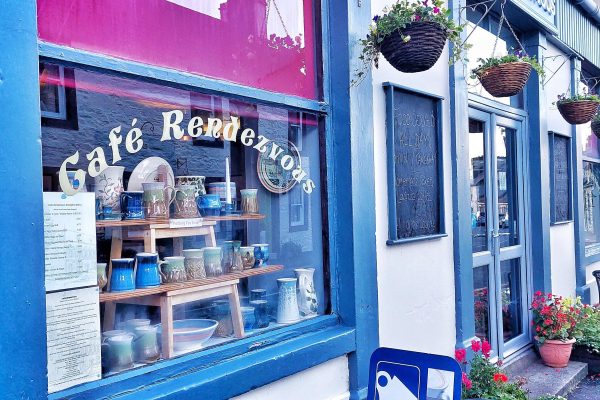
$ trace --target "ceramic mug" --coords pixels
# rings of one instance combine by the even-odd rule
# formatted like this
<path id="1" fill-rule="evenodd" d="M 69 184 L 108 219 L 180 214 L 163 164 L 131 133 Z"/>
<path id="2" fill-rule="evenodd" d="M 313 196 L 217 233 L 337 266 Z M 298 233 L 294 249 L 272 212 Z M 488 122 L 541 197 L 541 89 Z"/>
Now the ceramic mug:
<path id="1" fill-rule="evenodd" d="M 252 289 L 250 292 L 250 301 L 261 300 L 267 300 L 267 291 L 264 289 Z"/>
<path id="2" fill-rule="evenodd" d="M 187 280 L 187 276 L 184 262 L 185 258 L 182 256 L 174 256 L 170 257 L 165 257 L 164 261 L 160 262 L 160 274 L 162 278 L 163 283 L 172 283 L 183 282 Z"/>
<path id="3" fill-rule="evenodd" d="M 244 328 L 245 330 L 254 329 L 256 323 L 255 312 L 255 308 L 250 306 L 251 307 L 241 307 L 241 313 L 242 315 Z"/>
<path id="4" fill-rule="evenodd" d="M 168 186 L 163 182 L 148 182 L 142 183 L 143 191 L 143 201 L 145 216 L 150 219 L 167 218 L 169 217 L 169 207 L 175 198 L 175 191 L 172 187 Z"/>
<path id="5" fill-rule="evenodd" d="M 244 269 L 243 267 L 240 248 L 241 246 L 241 241 L 233 240 L 229 241 L 223 241 L 223 268 L 225 273 L 234 272 L 240 272 Z"/>
<path id="6" fill-rule="evenodd" d="M 158 262 L 159 264 L 159 258 L 158 253 L 138 253 L 136 256 L 137 264 L 137 268 L 135 280 L 137 289 L 153 287 L 160 285 L 160 276 Z"/>
<path id="7" fill-rule="evenodd" d="M 121 334 L 108 337 L 104 343 L 102 343 L 102 353 L 107 356 L 106 364 L 105 364 L 109 372 L 117 372 L 134 367 L 133 366 L 133 335 L 129 333 Z"/>
<path id="8" fill-rule="evenodd" d="M 144 326 L 149 326 L 151 321 L 148 319 L 143 319 L 133 318 L 135 319 L 130 319 L 126 321 L 125 320 L 124 326 L 126 331 L 133 333 L 137 327 Z"/>
<path id="9" fill-rule="evenodd" d="M 222 265 L 223 253 L 221 247 L 203 247 L 204 264 L 205 270 L 208 277 L 212 277 L 219 276 L 223 274 L 223 269 Z"/>
<path id="10" fill-rule="evenodd" d="M 253 268 L 255 264 L 254 249 L 254 247 L 250 246 L 245 246 L 240 248 L 242 263 L 244 271 L 245 270 Z"/>
<path id="11" fill-rule="evenodd" d="M 269 258 L 269 245 L 267 244 L 253 244 L 252 247 L 254 247 L 255 266 L 260 267 L 265 266 Z"/>
<path id="12" fill-rule="evenodd" d="M 136 261 L 132 258 L 111 259 L 112 267 L 112 272 L 110 282 L 110 291 L 113 292 L 130 291 L 135 289 L 134 268 Z"/>
<path id="13" fill-rule="evenodd" d="M 126 191 L 120 194 L 120 205 L 124 220 L 135 220 L 144 219 L 143 194 L 145 193 L 141 191 Z"/>
<path id="14" fill-rule="evenodd" d="M 134 357 L 135 362 L 148 363 L 158 360 L 160 353 L 157 340 L 157 326 L 152 326 L 149 325 L 145 326 L 136 326 L 133 331 L 134 337 L 133 341 Z"/>
<path id="15" fill-rule="evenodd" d="M 196 197 L 198 196 L 198 189 L 193 185 L 181 185 L 175 187 L 175 196 L 174 205 L 175 211 L 174 218 L 195 218 L 199 217 L 198 209 L 196 201 Z"/>
<path id="16" fill-rule="evenodd" d="M 266 300 L 252 300 L 249 305 L 255 309 L 255 328 L 264 328 L 268 327 L 270 322 L 270 318 L 268 314 L 268 304 Z"/>
<path id="17" fill-rule="evenodd" d="M 175 176 L 175 186 L 187 185 L 191 185 L 195 186 L 199 195 L 203 195 L 207 193 L 204 185 L 206 177 L 204 176 Z"/>
<path id="18" fill-rule="evenodd" d="M 206 273 L 204 265 L 204 258 L 202 249 L 186 249 L 182 251 L 185 258 L 184 264 L 188 280 L 202 279 L 206 278 Z"/>
<path id="19" fill-rule="evenodd" d="M 197 206 L 200 212 L 203 217 L 219 216 L 221 211 L 221 202 L 218 194 L 208 194 L 197 197 Z"/>
<path id="20" fill-rule="evenodd" d="M 257 197 L 258 189 L 240 189 L 241 199 L 241 209 L 243 214 L 258 214 L 259 212 L 258 201 Z"/>

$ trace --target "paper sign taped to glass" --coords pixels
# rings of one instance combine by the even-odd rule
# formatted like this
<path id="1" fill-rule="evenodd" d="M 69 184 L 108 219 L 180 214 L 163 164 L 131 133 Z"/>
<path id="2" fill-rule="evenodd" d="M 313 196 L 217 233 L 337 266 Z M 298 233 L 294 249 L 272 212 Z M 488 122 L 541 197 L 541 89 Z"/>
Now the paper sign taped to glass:
<path id="1" fill-rule="evenodd" d="M 371 357 L 369 379 L 369 400 L 461 400 L 461 380 L 462 374 L 460 366 L 453 358 L 445 356 L 386 348 L 378 348 Z"/>

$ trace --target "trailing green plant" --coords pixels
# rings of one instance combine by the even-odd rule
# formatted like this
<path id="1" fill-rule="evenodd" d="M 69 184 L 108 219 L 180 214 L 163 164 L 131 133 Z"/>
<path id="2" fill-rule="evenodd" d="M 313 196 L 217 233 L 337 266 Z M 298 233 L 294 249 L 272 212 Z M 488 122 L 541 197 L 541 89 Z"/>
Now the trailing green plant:
<path id="1" fill-rule="evenodd" d="M 551 395 L 547 394 L 549 395 L 544 395 L 537 398 L 536 400 L 567 400 L 565 397 L 557 395 Z"/>
<path id="2" fill-rule="evenodd" d="M 556 102 L 553 103 L 556 105 L 570 103 L 581 101 L 592 101 L 600 103 L 600 98 L 597 94 L 589 94 L 585 88 L 583 92 L 584 93 L 575 95 L 570 95 L 566 93 L 558 95 L 558 98 Z"/>
<path id="3" fill-rule="evenodd" d="M 473 340 L 471 346 L 474 353 L 470 365 L 469 373 L 463 371 L 462 380 L 462 398 L 467 399 L 480 398 L 494 400 L 527 400 L 527 391 L 523 389 L 525 382 L 522 378 L 510 383 L 508 376 L 504 374 L 500 367 L 502 362 L 490 362 L 491 345 L 486 341 L 481 342 Z M 469 365 L 466 358 L 466 351 L 462 349 L 456 351 L 455 357 L 460 364 L 465 371 Z"/>
<path id="4" fill-rule="evenodd" d="M 600 309 L 598 308 L 585 305 L 582 311 L 582 317 L 579 326 L 579 333 L 576 341 L 577 345 L 586 347 L 592 353 L 600 354 Z"/>
<path id="5" fill-rule="evenodd" d="M 592 121 L 595 122 L 600 122 L 600 113 L 596 113 L 593 118 Z"/>
<path id="6" fill-rule="evenodd" d="M 578 332 L 582 311 L 584 308 L 579 297 L 575 298 L 565 298 L 550 293 L 546 294 L 538 290 L 534 295 L 531 307 L 533 314 L 533 324 L 538 342 L 542 344 L 547 340 L 560 340 L 564 341 L 572 339 L 579 336 Z"/>
<path id="7" fill-rule="evenodd" d="M 417 2 L 410 2 L 406 0 L 398 0 L 395 4 L 385 7 L 382 15 L 376 15 L 373 19 L 366 38 L 360 40 L 362 51 L 359 57 L 363 64 L 356 72 L 355 82 L 362 80 L 371 65 L 378 67 L 381 46 L 385 38 L 398 30 L 404 42 L 409 42 L 412 37 L 403 35 L 402 30 L 414 22 L 435 22 L 444 28 L 448 34 L 448 39 L 453 44 L 451 63 L 461 60 L 464 51 L 471 46 L 461 41 L 461 33 L 467 24 L 457 25 L 451 17 L 451 10 L 445 8 L 443 0 L 421 0 Z"/>
<path id="8" fill-rule="evenodd" d="M 474 79 L 479 75 L 489 68 L 503 64 L 514 62 L 524 62 L 530 64 L 532 68 L 537 72 L 541 79 L 545 78 L 545 73 L 543 67 L 539 63 L 535 57 L 531 57 L 525 54 L 520 49 L 510 54 L 498 57 L 480 58 L 478 60 L 479 65 L 472 70 L 471 78 Z"/>

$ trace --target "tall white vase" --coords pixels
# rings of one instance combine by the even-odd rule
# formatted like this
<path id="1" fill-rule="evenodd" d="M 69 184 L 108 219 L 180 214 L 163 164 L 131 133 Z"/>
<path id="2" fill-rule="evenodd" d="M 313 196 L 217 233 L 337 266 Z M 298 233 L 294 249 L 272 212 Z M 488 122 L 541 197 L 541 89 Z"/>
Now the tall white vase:
<path id="1" fill-rule="evenodd" d="M 120 195 L 123 191 L 123 174 L 126 167 L 120 166 L 108 166 L 102 173 L 95 177 L 94 184 L 95 197 L 100 200 L 101 207 L 108 206 L 112 207 L 113 212 L 120 212 Z"/>
<path id="2" fill-rule="evenodd" d="M 297 322 L 300 318 L 297 297 L 297 278 L 277 278 L 278 286 L 278 293 L 279 295 L 277 313 L 277 322 L 281 324 L 287 324 Z"/>
<path id="3" fill-rule="evenodd" d="M 316 315 L 318 308 L 318 303 L 317 296 L 314 285 L 314 268 L 299 268 L 294 270 L 298 281 L 298 302 L 300 315 L 304 317 L 309 316 Z"/>

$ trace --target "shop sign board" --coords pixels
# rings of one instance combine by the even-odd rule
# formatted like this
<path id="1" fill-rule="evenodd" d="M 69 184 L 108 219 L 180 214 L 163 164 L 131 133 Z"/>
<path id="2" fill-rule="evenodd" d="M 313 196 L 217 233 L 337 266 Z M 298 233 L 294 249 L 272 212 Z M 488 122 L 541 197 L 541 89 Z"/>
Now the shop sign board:
<path id="1" fill-rule="evenodd" d="M 369 377 L 368 400 L 461 400 L 461 393 L 462 372 L 459 363 L 451 357 L 389 348 L 379 348 L 371 355 Z"/>
<path id="2" fill-rule="evenodd" d="M 556 16 L 556 0 L 513 0 L 513 3 L 536 20 L 544 25 L 549 26 L 556 30 L 555 18 Z"/>

